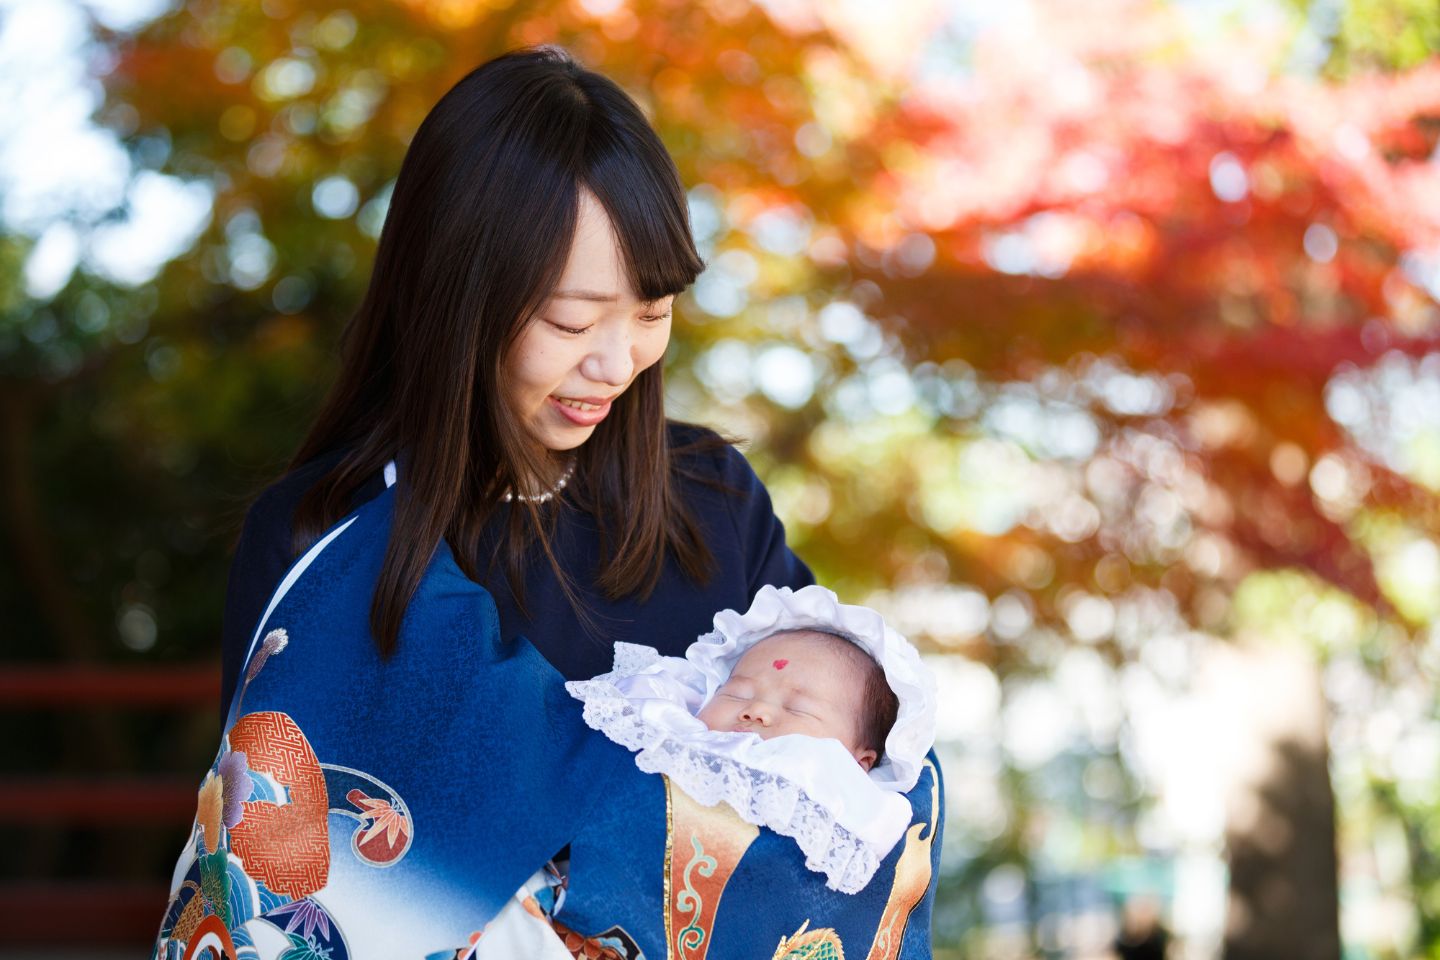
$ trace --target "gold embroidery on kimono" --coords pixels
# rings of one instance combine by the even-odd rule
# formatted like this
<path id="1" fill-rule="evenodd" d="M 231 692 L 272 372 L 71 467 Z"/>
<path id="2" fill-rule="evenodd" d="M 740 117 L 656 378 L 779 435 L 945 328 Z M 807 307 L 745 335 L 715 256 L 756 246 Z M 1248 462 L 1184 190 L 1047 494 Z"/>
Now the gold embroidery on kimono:
<path id="1" fill-rule="evenodd" d="M 931 816 L 928 824 L 913 824 L 906 833 L 903 850 L 896 866 L 891 891 L 866 960 L 895 960 L 900 950 L 910 913 L 924 896 L 931 880 L 931 849 L 940 815 L 938 772 L 928 759 L 925 764 L 931 778 Z"/>
<path id="2" fill-rule="evenodd" d="M 665 925 L 668 960 L 703 960 L 708 950 L 720 898 L 731 875 L 759 832 L 757 827 L 744 821 L 727 805 L 703 806 L 673 786 L 666 777 L 667 831 L 664 879 L 666 900 Z"/>
<path id="3" fill-rule="evenodd" d="M 837 932 L 830 928 L 807 929 L 810 921 L 806 920 L 793 935 L 781 939 L 771 960 L 844 960 L 843 944 Z"/>

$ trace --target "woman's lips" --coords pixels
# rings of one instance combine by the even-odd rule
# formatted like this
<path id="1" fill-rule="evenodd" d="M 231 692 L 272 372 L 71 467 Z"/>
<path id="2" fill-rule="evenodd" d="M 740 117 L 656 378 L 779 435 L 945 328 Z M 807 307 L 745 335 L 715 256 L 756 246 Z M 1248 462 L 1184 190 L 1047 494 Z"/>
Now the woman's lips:
<path id="1" fill-rule="evenodd" d="M 547 398 L 548 402 L 566 418 L 577 426 L 593 426 L 601 422 L 608 414 L 611 408 L 611 400 L 600 398 L 562 398 L 552 395 Z"/>

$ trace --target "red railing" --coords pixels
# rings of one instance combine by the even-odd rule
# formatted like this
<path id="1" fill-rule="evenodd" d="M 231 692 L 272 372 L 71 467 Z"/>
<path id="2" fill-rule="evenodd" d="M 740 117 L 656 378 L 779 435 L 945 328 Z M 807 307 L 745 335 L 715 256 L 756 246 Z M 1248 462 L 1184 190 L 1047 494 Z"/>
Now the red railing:
<path id="1" fill-rule="evenodd" d="M 0 885 L 0 944 L 96 945 L 133 946 L 153 938 L 168 892 L 162 884 L 110 883 L 92 880 L 69 880 L 25 879 Z M 194 776 L 84 777 L 53 775 L 0 778 L 0 823 L 9 828 L 60 825 L 81 828 L 127 824 L 175 825 L 177 838 L 194 816 L 198 775 Z M 190 713 L 215 710 L 221 684 L 217 665 L 108 669 L 85 666 L 6 666 L 0 669 L 0 714 L 23 710 L 27 713 L 99 708 L 121 713 L 154 709 Z"/>
<path id="2" fill-rule="evenodd" d="M 27 707 L 115 706 L 157 708 L 214 708 L 219 696 L 220 676 L 216 665 L 188 665 L 176 667 L 106 669 L 88 666 L 6 666 L 0 674 L 0 710 Z"/>

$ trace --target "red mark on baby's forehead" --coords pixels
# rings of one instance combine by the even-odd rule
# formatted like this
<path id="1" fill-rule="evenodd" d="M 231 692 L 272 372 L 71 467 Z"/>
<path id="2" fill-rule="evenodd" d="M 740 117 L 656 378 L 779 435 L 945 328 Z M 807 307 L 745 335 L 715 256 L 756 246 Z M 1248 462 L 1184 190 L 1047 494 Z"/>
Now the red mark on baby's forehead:
<path id="1" fill-rule="evenodd" d="M 773 661 L 773 665 L 776 670 L 783 670 L 788 665 L 789 661 L 788 659 L 778 659 Z"/>

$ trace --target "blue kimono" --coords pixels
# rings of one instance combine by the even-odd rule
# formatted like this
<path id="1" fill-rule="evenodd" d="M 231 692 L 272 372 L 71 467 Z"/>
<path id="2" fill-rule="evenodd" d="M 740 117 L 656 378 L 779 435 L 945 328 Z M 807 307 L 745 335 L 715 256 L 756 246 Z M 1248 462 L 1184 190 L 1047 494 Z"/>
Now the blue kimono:
<path id="1" fill-rule="evenodd" d="M 942 798 L 934 757 L 911 794 L 914 823 L 865 890 L 850 896 L 826 889 L 823 876 L 807 871 L 794 841 L 744 823 L 728 807 L 702 808 L 662 777 L 639 772 L 629 752 L 587 728 L 556 670 L 526 641 L 502 642 L 493 598 L 463 574 L 442 543 L 404 617 L 396 654 L 380 659 L 367 620 L 388 537 L 396 493 L 391 487 L 337 525 L 290 568 L 255 630 L 227 716 L 220 752 L 199 790 L 196 821 L 178 863 L 155 957 L 282 957 L 286 960 L 451 956 L 470 941 L 530 877 L 568 844 L 570 873 L 553 928 L 574 956 L 724 959 L 761 957 L 928 957 L 930 914 L 940 849 Z"/>

